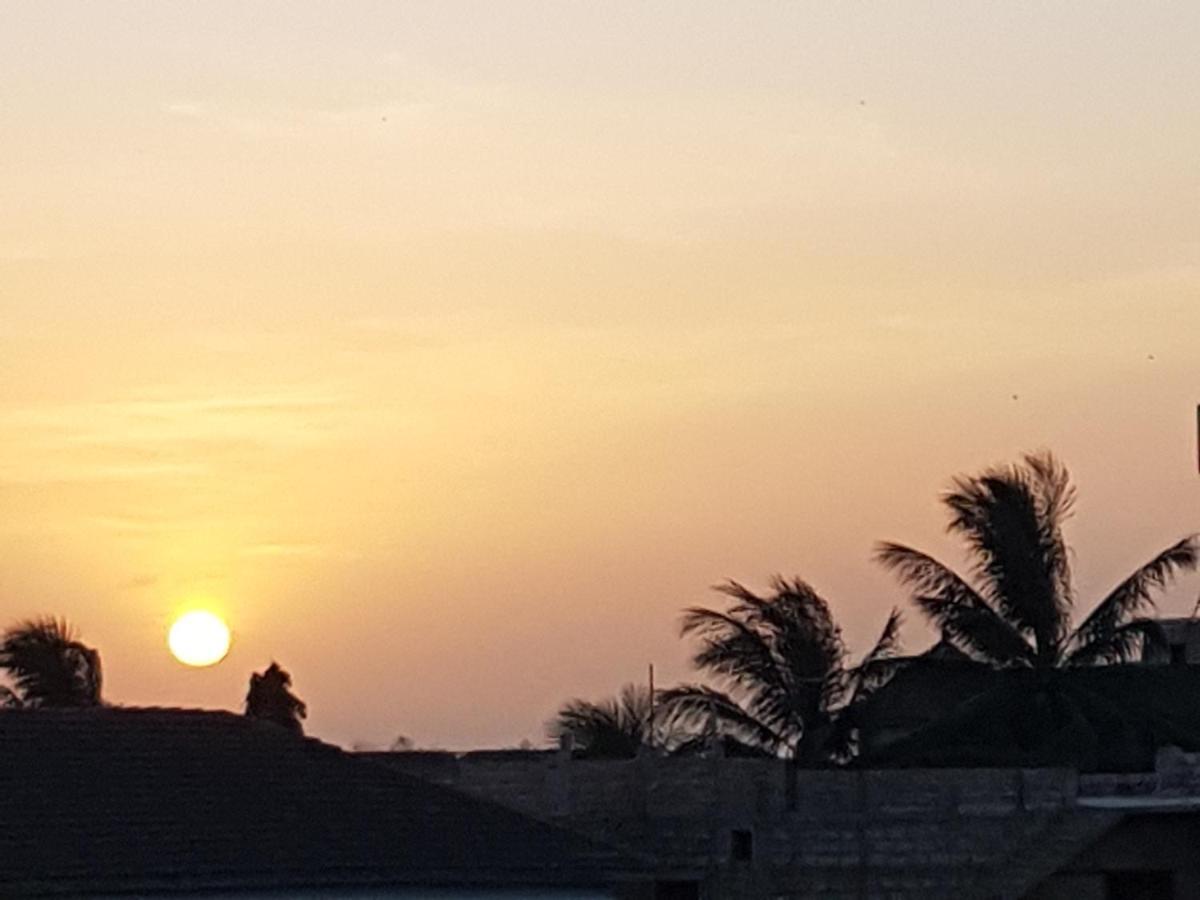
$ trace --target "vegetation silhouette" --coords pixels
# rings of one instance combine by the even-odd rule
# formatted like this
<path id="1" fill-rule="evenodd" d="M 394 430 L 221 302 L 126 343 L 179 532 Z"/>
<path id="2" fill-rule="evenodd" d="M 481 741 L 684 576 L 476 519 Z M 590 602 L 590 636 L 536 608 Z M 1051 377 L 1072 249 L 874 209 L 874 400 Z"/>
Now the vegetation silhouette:
<path id="1" fill-rule="evenodd" d="M 855 711 L 887 680 L 898 664 L 900 614 L 893 609 L 877 642 L 856 666 L 849 665 L 847 648 L 827 602 L 806 581 L 775 576 L 770 597 L 762 597 L 733 581 L 715 588 L 734 602 L 724 611 L 698 607 L 685 610 L 681 634 L 698 638 L 701 644 L 692 661 L 696 668 L 716 678 L 724 690 L 700 684 L 686 684 L 661 693 L 670 720 L 710 735 L 731 738 L 745 746 L 792 759 L 801 764 L 817 764 L 847 759 L 854 753 L 856 738 Z"/>
<path id="2" fill-rule="evenodd" d="M 1156 752 L 1170 745 L 1189 752 L 1200 750 L 1199 705 L 1196 700 L 1197 674 L 1185 666 L 1151 665 L 1099 665 L 1039 669 L 1026 667 L 997 670 L 978 666 L 972 670 L 935 668 L 924 671 L 916 684 L 905 683 L 909 672 L 903 673 L 877 697 L 883 706 L 898 699 L 893 692 L 919 690 L 924 679 L 957 680 L 970 688 L 959 702 L 921 728 L 883 746 L 867 746 L 857 762 L 872 767 L 1029 767 L 1066 766 L 1085 772 L 1126 772 L 1154 770 Z"/>
<path id="3" fill-rule="evenodd" d="M 578 755 L 591 758 L 633 758 L 644 749 L 675 752 L 688 742 L 692 736 L 675 727 L 648 687 L 627 683 L 616 696 L 597 701 L 589 701 L 577 698 L 564 703 L 547 727 L 547 736 L 560 744 L 567 737 L 567 745 Z"/>
<path id="4" fill-rule="evenodd" d="M 680 635 L 699 641 L 691 662 L 711 683 L 684 684 L 658 693 L 634 684 L 599 702 L 576 699 L 564 703 L 546 730 L 584 756 L 630 758 L 645 750 L 686 754 L 721 742 L 726 752 L 777 755 L 802 766 L 852 762 L 895 765 L 1075 765 L 1082 769 L 1144 767 L 1158 748 L 1169 745 L 1200 751 L 1200 730 L 1176 688 L 1190 678 L 1191 667 L 1124 666 L 1166 642 L 1161 626 L 1147 616 L 1161 590 L 1200 564 L 1200 537 L 1187 535 L 1132 572 L 1074 625 L 1075 591 L 1064 525 L 1073 513 L 1077 493 L 1065 465 L 1046 451 L 954 481 L 941 498 L 950 513 L 948 532 L 964 542 L 970 561 L 966 578 L 924 552 L 896 543 L 879 543 L 875 556 L 911 590 L 911 603 L 942 633 L 938 646 L 918 656 L 900 656 L 900 613 L 893 609 L 874 647 L 855 665 L 828 603 L 804 579 L 775 576 L 765 597 L 732 580 L 715 588 L 729 600 L 723 610 L 695 606 L 684 611 Z M 83 708 L 103 705 L 101 658 L 64 618 L 42 617 L 18 623 L 0 635 L 0 667 L 9 684 L 0 688 L 0 706 L 28 708 Z M 250 678 L 244 713 L 301 735 L 307 707 L 293 692 L 289 673 L 274 662 Z M 948 698 L 928 716 L 921 709 L 900 729 L 888 723 L 887 709 L 904 709 L 933 694 Z M 392 750 L 413 749 L 410 741 L 399 737 Z"/>
<path id="5" fill-rule="evenodd" d="M 302 720 L 307 716 L 307 705 L 291 692 L 291 675 L 273 661 L 263 673 L 252 673 L 245 703 L 245 714 L 250 717 L 272 722 L 298 735 L 303 735 Z"/>
<path id="6" fill-rule="evenodd" d="M 1131 661 L 1143 646 L 1165 641 L 1159 624 L 1136 616 L 1154 607 L 1154 596 L 1182 572 L 1196 568 L 1199 550 L 1195 534 L 1181 539 L 1132 573 L 1105 597 L 1077 627 L 1070 627 L 1074 598 L 1070 553 L 1062 526 L 1072 514 L 1076 493 L 1067 470 L 1051 453 L 1026 454 L 1021 464 L 992 468 L 977 476 L 957 478 L 942 499 L 951 514 L 948 531 L 966 542 L 974 584 L 926 553 L 895 543 L 878 544 L 876 558 L 912 589 L 912 602 L 929 622 L 940 628 L 944 640 L 975 660 L 997 668 L 1078 666 Z"/>
<path id="7" fill-rule="evenodd" d="M 6 671 L 12 684 L 11 688 L 5 687 L 0 694 L 0 703 L 11 707 L 34 708 L 79 708 L 101 706 L 102 672 L 99 652 L 80 641 L 74 628 L 64 619 L 42 617 L 19 623 L 5 631 L 0 638 L 0 667 Z"/>
<path id="8" fill-rule="evenodd" d="M 1200 734 L 1179 722 L 1179 711 L 1158 709 L 1126 684 L 1089 676 L 1087 670 L 1134 661 L 1144 651 L 1166 644 L 1160 624 L 1141 615 L 1153 609 L 1155 596 L 1180 573 L 1196 568 L 1198 556 L 1196 536 L 1186 537 L 1165 549 L 1122 581 L 1073 627 L 1074 595 L 1070 552 L 1062 527 L 1073 511 L 1076 493 L 1067 469 L 1052 454 L 1027 454 L 1019 464 L 988 469 L 980 475 L 957 478 L 942 498 L 951 515 L 948 531 L 964 540 L 971 560 L 971 581 L 922 552 L 892 542 L 878 545 L 876 557 L 912 589 L 912 602 L 943 634 L 937 650 L 911 660 L 912 670 L 881 694 L 879 704 L 887 705 L 890 691 L 919 690 L 923 678 L 955 679 L 974 686 L 968 699 L 919 731 L 868 757 L 869 763 L 913 765 L 1072 765 L 1084 770 L 1138 768 L 1166 743 L 1200 748 Z M 1132 672 L 1141 683 L 1153 675 L 1144 670 Z M 981 668 L 993 673 L 981 679 L 971 673 Z"/>

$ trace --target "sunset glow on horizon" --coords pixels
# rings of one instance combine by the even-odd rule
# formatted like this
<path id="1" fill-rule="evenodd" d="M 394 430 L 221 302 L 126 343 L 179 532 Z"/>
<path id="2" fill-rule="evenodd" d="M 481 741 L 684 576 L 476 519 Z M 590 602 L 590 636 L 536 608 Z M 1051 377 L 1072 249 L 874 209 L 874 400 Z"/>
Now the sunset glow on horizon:
<path id="1" fill-rule="evenodd" d="M 869 645 L 905 592 L 869 558 L 875 540 L 900 540 L 959 563 L 937 499 L 952 477 L 1049 447 L 1072 469 L 1081 497 L 1070 530 L 1082 610 L 1162 546 L 1200 528 L 1196 420 L 1200 391 L 1200 54 L 1197 4 L 755 4 L 295 3 L 11 3 L 0 36 L 0 588 L 7 619 L 64 615 L 103 656 L 106 694 L 116 703 L 241 708 L 250 674 L 278 659 L 311 711 L 307 732 L 333 742 L 458 747 L 542 743 L 544 723 L 566 697 L 604 697 L 654 667 L 662 684 L 691 677 L 678 616 L 728 577 L 762 587 L 774 572 L 808 578 L 831 602 L 854 651 Z M 189 672 L 162 649 L 181 597 L 215 597 L 238 638 L 220 665 Z M 1200 579 L 1183 578 L 1161 608 L 1179 616 L 1193 609 Z M 909 611 L 905 644 L 922 650 L 934 637 Z"/>

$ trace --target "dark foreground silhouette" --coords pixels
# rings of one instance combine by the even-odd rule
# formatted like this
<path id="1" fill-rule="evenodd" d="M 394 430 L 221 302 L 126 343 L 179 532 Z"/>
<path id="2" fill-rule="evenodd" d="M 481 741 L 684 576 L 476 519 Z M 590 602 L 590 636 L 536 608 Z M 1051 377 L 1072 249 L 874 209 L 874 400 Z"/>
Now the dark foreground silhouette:
<path id="1" fill-rule="evenodd" d="M 911 603 L 942 637 L 931 651 L 905 658 L 899 654 L 899 616 L 893 612 L 874 648 L 856 666 L 851 665 L 830 607 L 803 579 L 774 578 L 772 595 L 763 597 L 732 581 L 719 589 L 735 601 L 725 610 L 694 608 L 685 611 L 683 633 L 700 640 L 692 664 L 719 686 L 692 684 L 668 689 L 634 707 L 625 702 L 573 700 L 561 708 L 550 730 L 556 736 L 569 735 L 581 755 L 621 756 L 654 742 L 656 750 L 686 752 L 704 739 L 812 764 L 870 759 L 882 763 L 1006 764 L 1064 763 L 1130 765 L 1163 741 L 1200 749 L 1200 731 L 1182 711 L 1103 695 L 1088 678 L 1020 675 L 1008 670 L 1086 669 L 1138 661 L 1161 654 L 1165 634 L 1150 613 L 1156 596 L 1181 573 L 1196 569 L 1199 553 L 1195 534 L 1167 547 L 1117 585 L 1076 625 L 1072 624 L 1075 594 L 1064 524 L 1073 513 L 1076 491 L 1066 468 L 1050 453 L 1028 454 L 1018 463 L 955 479 L 942 499 L 950 514 L 949 533 L 965 542 L 972 577 L 966 579 L 928 554 L 897 543 L 880 543 L 875 557 L 911 590 Z M 919 707 L 923 695 L 941 695 L 946 705 L 923 718 L 909 717 L 921 740 L 892 742 L 885 757 L 878 752 L 889 707 Z M 1136 684 L 1145 668 L 1138 665 L 1128 676 Z M 638 711 L 654 708 L 655 722 Z M 937 730 L 922 730 L 937 718 Z"/>

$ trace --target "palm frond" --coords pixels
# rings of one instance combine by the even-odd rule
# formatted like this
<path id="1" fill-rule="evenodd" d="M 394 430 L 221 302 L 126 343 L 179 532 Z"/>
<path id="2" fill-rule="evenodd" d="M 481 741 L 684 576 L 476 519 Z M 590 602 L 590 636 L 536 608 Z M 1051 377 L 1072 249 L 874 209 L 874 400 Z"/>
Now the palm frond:
<path id="1" fill-rule="evenodd" d="M 788 580 L 776 575 L 772 580 L 773 595 L 760 608 L 760 623 L 773 633 L 775 653 L 785 662 L 792 679 L 797 683 L 822 683 L 842 668 L 846 652 L 841 632 L 834 619 L 829 605 L 811 585 L 799 578 Z"/>
<path id="2" fill-rule="evenodd" d="M 778 734 L 801 730 L 803 721 L 810 726 L 843 698 L 846 687 L 844 675 L 844 644 L 827 603 L 810 585 L 798 578 L 790 580 L 777 576 L 772 580 L 773 594 L 762 597 L 737 582 L 728 582 L 715 589 L 736 601 L 724 611 L 696 607 L 685 611 L 682 632 L 699 637 L 702 643 L 692 660 L 695 667 L 721 679 L 722 687 L 736 697 L 744 711 Z"/>
<path id="3" fill-rule="evenodd" d="M 1073 605 L 1074 597 L 1071 569 L 1071 554 L 1061 527 L 1073 514 L 1077 494 L 1076 489 L 1064 464 L 1047 450 L 1024 456 L 1026 466 L 1032 476 L 1032 480 L 1040 505 L 1039 521 L 1042 527 L 1041 543 L 1046 567 L 1058 584 L 1059 595 L 1068 606 Z"/>
<path id="4" fill-rule="evenodd" d="M 1104 639 L 1076 648 L 1067 659 L 1067 665 L 1074 666 L 1121 664 L 1143 659 L 1149 650 L 1166 650 L 1168 643 L 1166 633 L 1159 622 L 1153 619 L 1138 619 L 1116 626 Z"/>
<path id="5" fill-rule="evenodd" d="M 577 749 L 587 755 L 602 757 L 634 757 L 641 747 L 651 743 L 653 702 L 648 689 L 626 684 L 618 696 L 594 702 L 576 698 L 564 704 L 547 728 L 548 736 L 557 741 L 568 735 Z"/>
<path id="6" fill-rule="evenodd" d="M 66 620 L 44 617 L 22 622 L 8 629 L 0 639 L 0 666 L 7 671 L 22 705 L 54 707 L 82 707 L 98 705 L 101 701 L 102 675 L 99 653 L 78 640 L 76 632 Z"/>
<path id="7" fill-rule="evenodd" d="M 692 660 L 694 666 L 738 684 L 753 683 L 778 691 L 785 691 L 787 687 L 785 675 L 768 637 L 755 628 L 744 611 L 736 607 L 729 613 L 698 607 L 685 610 L 681 630 L 682 636 L 693 635 L 699 637 L 702 643 Z"/>
<path id="8" fill-rule="evenodd" d="M 719 746 L 724 756 L 759 758 L 775 758 L 777 754 L 763 747 L 729 734 L 688 734 L 671 747 L 671 755 L 692 756 L 705 753 L 715 746 Z"/>
<path id="9" fill-rule="evenodd" d="M 1021 632 L 1033 637 L 1039 654 L 1047 663 L 1056 661 L 1065 633 L 1071 603 L 1068 555 L 1061 528 L 1062 516 L 1069 512 L 1072 489 L 1066 471 L 1050 455 L 1026 457 L 1025 465 L 993 468 L 978 476 L 957 478 L 942 500 L 951 511 L 950 531 L 962 537 L 972 552 L 974 573 L 984 587 L 983 598 Z"/>
<path id="10" fill-rule="evenodd" d="M 660 696 L 665 715 L 669 721 L 694 730 L 699 729 L 702 735 L 716 736 L 726 734 L 774 753 L 787 748 L 800 738 L 798 733 L 777 732 L 745 709 L 730 695 L 704 685 L 686 684 L 661 692 Z"/>
<path id="11" fill-rule="evenodd" d="M 857 754 L 859 749 L 859 727 L 847 709 L 842 711 L 834 718 L 826 744 L 826 750 L 830 759 L 836 763 L 843 764 L 850 762 Z"/>
<path id="12" fill-rule="evenodd" d="M 1033 659 L 1033 649 L 1024 637 L 958 575 L 929 555 L 899 544 L 885 542 L 876 546 L 875 559 L 893 572 L 913 590 L 913 602 L 928 620 L 939 627 L 944 637 L 968 654 L 999 666 L 1030 665 Z"/>
<path id="13" fill-rule="evenodd" d="M 807 761 L 827 761 L 838 754 L 836 719 L 856 691 L 865 691 L 886 680 L 886 672 L 899 649 L 899 612 L 892 613 L 875 647 L 855 669 L 848 668 L 846 646 L 829 604 L 809 583 L 800 578 L 773 577 L 769 595 L 760 595 L 734 580 L 715 588 L 734 601 L 722 611 L 698 607 L 685 610 L 682 632 L 701 641 L 692 661 L 699 670 L 719 679 L 719 687 L 685 685 L 663 694 L 675 721 L 737 738 L 777 753 L 785 752 Z"/>
<path id="14" fill-rule="evenodd" d="M 830 730 L 826 749 L 831 758 L 839 762 L 847 762 L 855 756 L 858 750 L 859 712 L 874 693 L 883 686 L 899 671 L 911 663 L 911 659 L 900 656 L 900 631 L 902 616 L 898 609 L 893 608 L 876 643 L 853 668 L 846 670 L 846 680 L 849 690 L 848 698 L 834 712 L 830 719 Z"/>
<path id="15" fill-rule="evenodd" d="M 1074 632 L 1071 639 L 1072 651 L 1068 659 L 1069 664 L 1089 664 L 1096 661 L 1124 660 L 1123 644 L 1117 638 L 1120 627 L 1137 613 L 1153 608 L 1155 593 L 1165 588 L 1180 572 L 1194 570 L 1200 560 L 1200 546 L 1197 535 L 1190 535 L 1164 550 L 1121 582 L 1089 615 Z M 1111 648 L 1105 645 L 1118 641 Z"/>
<path id="16" fill-rule="evenodd" d="M 898 668 L 904 665 L 906 660 L 899 657 L 902 616 L 898 609 L 893 609 L 890 614 L 880 635 L 874 646 L 848 674 L 852 689 L 851 701 L 873 691 L 892 676 Z"/>

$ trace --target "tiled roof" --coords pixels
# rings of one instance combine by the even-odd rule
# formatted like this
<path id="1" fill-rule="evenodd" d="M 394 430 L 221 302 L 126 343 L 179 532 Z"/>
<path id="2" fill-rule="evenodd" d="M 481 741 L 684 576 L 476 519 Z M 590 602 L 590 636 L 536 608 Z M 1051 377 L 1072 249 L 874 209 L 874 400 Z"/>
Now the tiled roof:
<path id="1" fill-rule="evenodd" d="M 5 711 L 0 714 L 0 895 L 77 892 L 81 890 L 211 889 L 230 887 L 477 884 L 481 885 L 604 884 L 627 877 L 638 865 L 599 844 L 489 802 L 441 788 L 311 739 L 298 738 L 273 725 L 230 713 L 192 710 L 106 708 L 70 711 Z"/>

